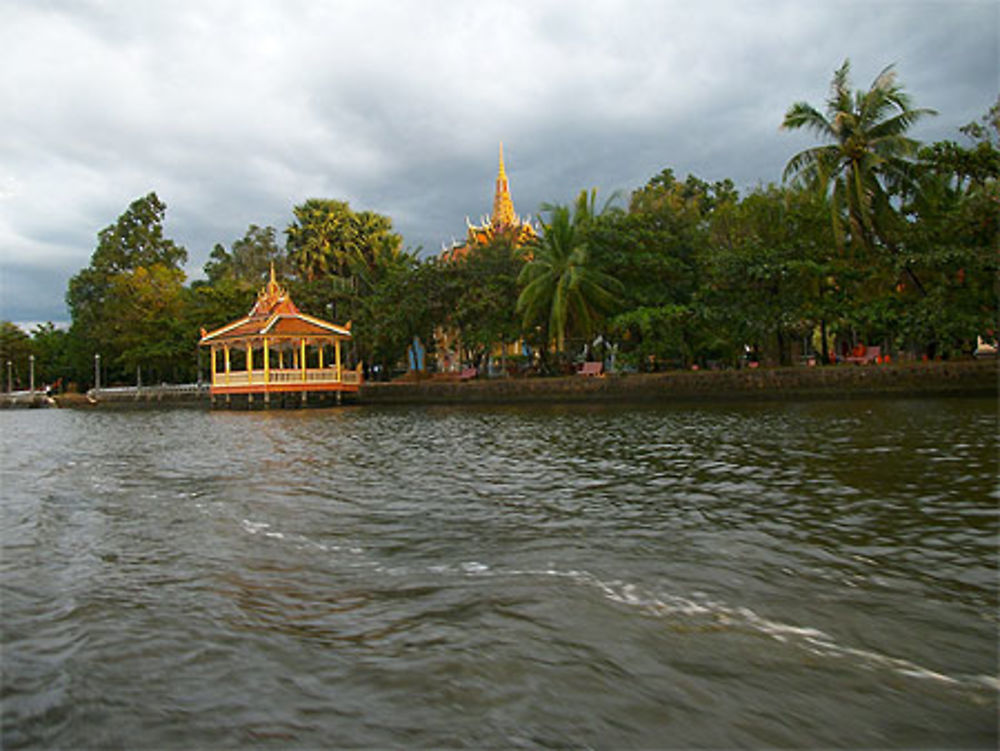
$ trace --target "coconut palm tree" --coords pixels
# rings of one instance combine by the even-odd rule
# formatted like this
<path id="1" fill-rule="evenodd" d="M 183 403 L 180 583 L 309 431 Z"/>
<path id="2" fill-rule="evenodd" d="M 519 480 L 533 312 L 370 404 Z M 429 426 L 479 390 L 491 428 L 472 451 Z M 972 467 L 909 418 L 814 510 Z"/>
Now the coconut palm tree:
<path id="1" fill-rule="evenodd" d="M 572 330 L 589 337 L 603 314 L 611 308 L 620 285 L 617 280 L 595 268 L 590 259 L 587 244 L 587 230 L 595 219 L 593 191 L 589 200 L 584 190 L 578 198 L 573 212 L 565 205 L 545 205 L 542 210 L 549 214 L 549 220 L 542 223 L 542 236 L 531 250 L 531 257 L 519 274 L 518 283 L 523 286 L 515 308 L 522 315 L 525 329 L 540 321 L 546 321 L 549 340 L 554 339 L 557 351 L 564 352 L 567 333 Z"/>
<path id="2" fill-rule="evenodd" d="M 912 125 L 925 116 L 937 113 L 930 109 L 913 107 L 911 99 L 898 84 L 893 66 L 886 67 L 876 78 L 867 91 L 850 92 L 850 62 L 846 60 L 834 74 L 824 114 L 806 102 L 796 102 L 786 113 L 781 127 L 792 130 L 806 128 L 831 143 L 806 149 L 792 157 L 784 171 L 784 179 L 813 185 L 831 198 L 834 233 L 838 247 L 843 247 L 846 232 L 853 248 L 872 250 L 877 239 L 885 241 L 885 230 L 894 215 L 889 198 L 892 191 L 912 182 L 912 158 L 916 153 L 919 143 L 905 135 Z M 843 221 L 845 214 L 847 219 L 846 231 Z"/>

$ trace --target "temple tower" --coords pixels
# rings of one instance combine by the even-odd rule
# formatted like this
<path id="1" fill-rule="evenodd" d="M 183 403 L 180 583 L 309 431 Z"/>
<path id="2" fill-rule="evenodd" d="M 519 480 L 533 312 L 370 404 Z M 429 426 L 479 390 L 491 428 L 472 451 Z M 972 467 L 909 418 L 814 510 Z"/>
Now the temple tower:
<path id="1" fill-rule="evenodd" d="M 523 247 L 536 239 L 536 232 L 529 219 L 518 217 L 515 213 L 504 162 L 502 141 L 499 146 L 499 163 L 496 181 L 491 215 L 483 218 L 482 223 L 474 226 L 467 218 L 467 235 L 464 242 L 456 243 L 443 249 L 441 256 L 443 260 L 454 261 L 464 258 L 477 247 L 485 246 L 501 237 L 509 238 L 514 247 Z"/>
<path id="2" fill-rule="evenodd" d="M 518 221 L 514 209 L 509 189 L 508 180 L 505 170 L 503 155 L 503 145 L 500 141 L 499 150 L 499 166 L 497 178 L 491 219 L 494 226 L 509 227 L 515 225 Z"/>

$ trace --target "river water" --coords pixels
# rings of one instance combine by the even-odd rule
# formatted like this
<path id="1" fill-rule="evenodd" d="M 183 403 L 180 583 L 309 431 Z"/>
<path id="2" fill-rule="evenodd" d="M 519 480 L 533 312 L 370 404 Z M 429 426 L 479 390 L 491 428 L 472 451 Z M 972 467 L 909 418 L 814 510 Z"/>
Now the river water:
<path id="1" fill-rule="evenodd" d="M 374 408 L 257 412 L 47 410 L 2 412 L 2 748 L 677 747 L 997 747 L 998 561 L 997 412 L 994 400 L 951 399 L 664 407 Z"/>

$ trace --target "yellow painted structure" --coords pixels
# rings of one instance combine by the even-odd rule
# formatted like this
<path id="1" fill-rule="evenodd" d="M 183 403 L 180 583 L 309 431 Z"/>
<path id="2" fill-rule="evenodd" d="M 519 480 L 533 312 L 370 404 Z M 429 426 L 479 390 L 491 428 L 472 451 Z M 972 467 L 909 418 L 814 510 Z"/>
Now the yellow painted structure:
<path id="1" fill-rule="evenodd" d="M 351 324 L 338 325 L 305 314 L 298 310 L 283 287 L 278 284 L 272 266 L 270 279 L 258 294 L 257 301 L 247 316 L 211 332 L 202 331 L 201 345 L 211 349 L 211 393 L 215 395 L 236 394 L 264 394 L 287 392 L 358 391 L 362 381 L 362 369 L 360 365 L 355 370 L 343 370 L 341 364 L 343 343 L 351 340 Z M 245 352 L 245 369 L 237 372 L 232 371 L 231 349 Z M 334 348 L 335 366 L 325 366 L 324 349 L 329 346 Z M 291 353 L 291 367 L 285 367 L 287 353 Z M 222 351 L 222 370 L 219 369 L 218 350 Z M 258 359 L 255 355 L 258 350 L 262 353 Z"/>

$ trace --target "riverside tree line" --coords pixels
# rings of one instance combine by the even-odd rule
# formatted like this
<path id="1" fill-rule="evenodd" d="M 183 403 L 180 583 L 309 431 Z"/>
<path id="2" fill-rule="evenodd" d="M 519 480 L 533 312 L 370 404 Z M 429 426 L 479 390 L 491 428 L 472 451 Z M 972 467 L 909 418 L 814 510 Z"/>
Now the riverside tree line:
<path id="1" fill-rule="evenodd" d="M 538 241 L 519 249 L 502 233 L 459 260 L 425 258 L 406 248 L 386 215 L 353 209 L 343 200 L 311 199 L 296 207 L 281 242 L 276 228 L 252 226 L 227 248 L 216 244 L 204 268 L 205 278 L 186 283 L 187 252 L 163 234 L 166 207 L 153 192 L 134 201 L 116 221 L 101 231 L 90 264 L 71 279 L 66 297 L 73 322 L 67 332 L 45 324 L 28 333 L 5 321 L 0 332 L 0 359 L 11 362 L 14 386 L 27 384 L 28 355 L 35 355 L 36 382 L 93 383 L 95 353 L 101 353 L 102 382 L 194 381 L 200 367 L 197 343 L 201 327 L 210 329 L 245 315 L 273 263 L 299 307 L 323 318 L 354 322 L 353 358 L 391 374 L 415 336 L 433 347 L 435 329 L 457 333 L 466 363 L 477 364 L 500 344 L 523 341 L 532 347 L 541 372 L 558 372 L 573 358 L 602 356 L 611 345 L 618 365 L 642 370 L 655 367 L 736 366 L 750 357 L 766 364 L 791 364 L 808 349 L 824 364 L 855 343 L 878 345 L 898 356 L 955 357 L 971 351 L 978 335 L 996 335 L 998 291 L 998 218 L 1000 214 L 1000 99 L 981 120 L 962 127 L 959 139 L 921 145 L 906 134 L 917 121 L 936 113 L 913 105 L 890 66 L 865 90 L 851 90 L 847 62 L 834 73 L 828 98 L 820 109 L 802 101 L 788 108 L 783 128 L 809 130 L 820 142 L 789 160 L 781 185 L 760 186 L 741 197 L 729 179 L 711 183 L 664 169 L 624 201 L 614 197 L 599 208 L 596 191 L 582 191 L 573 205 L 542 205 Z"/>

